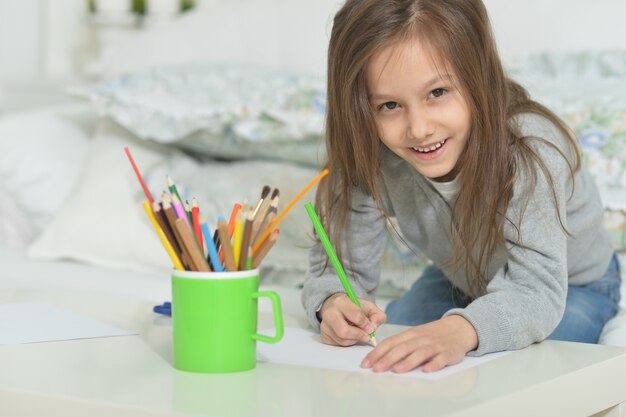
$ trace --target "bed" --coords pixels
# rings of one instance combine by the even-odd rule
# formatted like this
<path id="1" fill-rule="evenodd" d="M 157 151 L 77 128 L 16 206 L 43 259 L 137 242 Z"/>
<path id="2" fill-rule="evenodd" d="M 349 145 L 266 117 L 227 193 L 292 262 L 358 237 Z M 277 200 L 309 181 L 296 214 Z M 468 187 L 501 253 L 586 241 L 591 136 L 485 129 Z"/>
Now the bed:
<path id="1" fill-rule="evenodd" d="M 228 212 L 235 201 L 254 202 L 264 184 L 280 188 L 283 205 L 292 199 L 319 171 L 324 152 L 321 142 L 324 106 L 324 53 L 332 16 L 338 1 L 265 1 L 213 2 L 167 25 L 143 31 L 117 51 L 105 65 L 104 78 L 92 86 L 66 86 L 72 102 L 3 114 L 0 118 L 0 240 L 0 289 L 4 300 L 21 299 L 24 294 L 84 294 L 86 304 L 92 297 L 134 299 L 146 306 L 131 313 L 139 323 L 152 313 L 151 306 L 170 299 L 169 261 L 140 206 L 144 196 L 122 149 L 129 146 L 151 190 L 163 189 L 165 175 L 171 175 L 182 188 L 185 195 L 197 197 L 209 219 Z M 585 161 L 599 185 L 606 210 L 607 225 L 621 254 L 626 247 L 626 50 L 604 45 L 598 49 L 507 52 L 507 70 L 573 126 L 585 154 Z M 281 238 L 262 265 L 261 286 L 279 291 L 285 312 L 305 320 L 299 294 L 307 261 L 311 227 L 302 204 L 315 198 L 312 190 L 281 224 Z M 383 261 L 383 273 L 377 299 L 383 305 L 409 287 L 426 262 L 390 235 Z M 622 309 L 607 325 L 600 340 L 604 344 L 626 346 L 626 294 L 623 286 Z M 495 20 L 496 28 L 504 26 L 505 11 L 493 6 L 503 20 Z"/>

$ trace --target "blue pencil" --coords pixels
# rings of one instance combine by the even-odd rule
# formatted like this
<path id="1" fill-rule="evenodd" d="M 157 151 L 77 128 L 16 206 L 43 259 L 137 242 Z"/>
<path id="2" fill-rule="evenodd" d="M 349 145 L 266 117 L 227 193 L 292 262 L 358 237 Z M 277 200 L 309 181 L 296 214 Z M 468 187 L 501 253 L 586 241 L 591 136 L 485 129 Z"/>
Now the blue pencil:
<path id="1" fill-rule="evenodd" d="M 208 249 L 210 259 L 213 267 L 216 272 L 223 272 L 224 270 L 220 262 L 216 247 L 209 229 L 208 225 L 202 215 L 199 220 L 201 224 L 202 233 Z"/>

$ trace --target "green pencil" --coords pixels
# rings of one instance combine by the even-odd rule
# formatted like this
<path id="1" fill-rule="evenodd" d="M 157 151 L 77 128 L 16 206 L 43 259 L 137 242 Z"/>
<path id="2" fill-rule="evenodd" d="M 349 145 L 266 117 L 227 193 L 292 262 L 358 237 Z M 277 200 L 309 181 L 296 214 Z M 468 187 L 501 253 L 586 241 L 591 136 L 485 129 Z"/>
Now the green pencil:
<path id="1" fill-rule="evenodd" d="M 312 204 L 310 202 L 305 204 L 305 208 L 321 241 L 338 276 L 350 300 L 363 312 L 363 309 L 347 277 L 340 261 L 318 217 Z M 374 331 L 370 335 L 370 341 L 373 346 L 377 345 Z"/>

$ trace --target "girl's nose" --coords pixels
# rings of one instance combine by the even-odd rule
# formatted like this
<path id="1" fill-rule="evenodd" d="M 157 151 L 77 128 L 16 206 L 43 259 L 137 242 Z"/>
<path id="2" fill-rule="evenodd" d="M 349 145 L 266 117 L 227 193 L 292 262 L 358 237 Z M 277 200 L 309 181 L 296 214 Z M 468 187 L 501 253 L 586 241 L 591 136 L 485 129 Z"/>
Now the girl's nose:
<path id="1" fill-rule="evenodd" d="M 435 133 L 435 124 L 433 120 L 429 115 L 427 111 L 423 110 L 414 110 L 409 112 L 408 127 L 408 132 L 409 137 L 420 140 L 428 138 Z"/>

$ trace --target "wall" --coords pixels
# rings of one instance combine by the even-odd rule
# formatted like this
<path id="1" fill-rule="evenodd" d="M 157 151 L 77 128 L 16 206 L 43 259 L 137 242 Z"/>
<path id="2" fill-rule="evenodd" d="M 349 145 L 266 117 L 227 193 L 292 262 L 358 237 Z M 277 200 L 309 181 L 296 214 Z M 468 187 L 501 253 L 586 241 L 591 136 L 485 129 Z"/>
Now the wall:
<path id="1" fill-rule="evenodd" d="M 18 1 L 0 0 L 0 84 L 22 79 L 62 79 L 75 76 L 89 57 L 94 54 L 95 43 L 94 36 L 87 23 L 86 0 L 22 0 Z M 518 0 L 485 0 L 492 19 L 500 51 L 505 59 L 524 53 L 542 50 L 565 50 L 599 48 L 617 48 L 626 49 L 626 25 L 622 24 L 626 12 L 626 0 Z M 207 8 L 216 3 L 228 4 L 252 2 L 260 0 L 199 0 L 200 7 Z M 287 5 L 296 6 L 299 0 L 274 0 L 278 13 Z M 337 4 L 337 0 L 319 0 L 320 7 L 328 10 L 329 15 Z M 304 40 L 304 45 L 322 41 L 317 33 Z"/>

